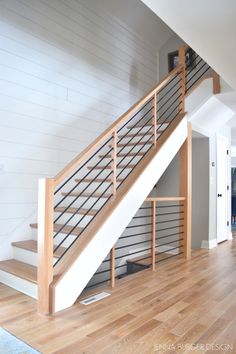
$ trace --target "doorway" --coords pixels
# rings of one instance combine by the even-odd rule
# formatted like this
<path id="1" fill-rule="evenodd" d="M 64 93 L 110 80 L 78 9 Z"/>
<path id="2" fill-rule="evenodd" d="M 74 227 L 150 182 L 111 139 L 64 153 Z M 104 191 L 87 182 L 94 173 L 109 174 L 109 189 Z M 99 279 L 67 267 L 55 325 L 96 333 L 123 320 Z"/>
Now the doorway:
<path id="1" fill-rule="evenodd" d="M 223 137 L 219 136 L 217 138 L 217 243 L 223 242 L 228 239 L 228 227 L 227 223 L 228 213 L 228 186 L 227 188 L 228 180 L 228 140 Z"/>

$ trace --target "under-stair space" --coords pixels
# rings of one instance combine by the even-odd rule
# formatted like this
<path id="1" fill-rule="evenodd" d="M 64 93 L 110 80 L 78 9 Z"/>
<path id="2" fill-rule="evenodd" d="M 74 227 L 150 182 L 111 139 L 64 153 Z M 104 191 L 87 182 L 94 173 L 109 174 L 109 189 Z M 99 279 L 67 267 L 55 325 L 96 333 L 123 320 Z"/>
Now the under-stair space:
<path id="1" fill-rule="evenodd" d="M 149 267 L 154 271 L 158 262 L 165 259 L 182 255 L 189 259 L 191 255 L 191 128 L 185 112 L 185 99 L 204 78 L 212 77 L 215 94 L 219 88 L 219 78 L 203 60 L 194 52 L 190 66 L 185 57 L 188 49 L 185 45 L 179 51 L 179 65 L 145 96 L 125 113 L 57 175 L 53 178 L 44 178 L 39 180 L 38 221 L 30 225 L 33 235 L 31 240 L 12 243 L 14 259 L 0 262 L 0 281 L 38 299 L 38 311 L 43 314 L 50 314 L 70 307 L 85 289 L 108 280 L 114 287 L 116 279 L 125 275 L 138 267 Z M 178 196 L 163 200 L 146 198 L 179 150 L 181 157 L 181 183 Z M 143 224 L 146 234 L 127 236 L 128 230 L 141 228 L 135 225 L 141 218 L 140 211 L 145 211 Z M 168 202 L 174 206 L 162 205 Z"/>

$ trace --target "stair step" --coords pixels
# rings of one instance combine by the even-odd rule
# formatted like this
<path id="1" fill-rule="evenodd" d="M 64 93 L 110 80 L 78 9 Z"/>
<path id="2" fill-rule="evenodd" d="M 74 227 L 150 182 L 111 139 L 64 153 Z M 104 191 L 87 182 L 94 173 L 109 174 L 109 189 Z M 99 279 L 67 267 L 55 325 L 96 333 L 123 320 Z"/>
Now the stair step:
<path id="1" fill-rule="evenodd" d="M 86 167 L 90 170 L 94 169 L 95 170 L 101 170 L 112 169 L 112 166 L 108 165 L 110 166 L 97 166 L 95 167 L 91 166 Z M 121 169 L 126 168 L 132 169 L 137 165 L 133 165 L 131 164 L 129 165 L 122 165 L 116 166 L 117 169 Z"/>
<path id="2" fill-rule="evenodd" d="M 12 246 L 29 251 L 36 253 L 37 253 L 37 241 L 33 240 L 27 240 L 25 241 L 14 242 L 13 241 Z M 64 247 L 59 247 L 55 253 L 54 256 L 55 258 L 59 258 L 64 252 L 67 249 Z"/>
<path id="3" fill-rule="evenodd" d="M 131 153 L 127 152 L 129 153 L 118 153 L 117 155 L 118 159 L 120 157 L 128 157 L 126 158 L 131 157 L 138 156 L 142 156 L 145 154 L 142 152 L 134 153 L 136 152 Z M 99 155 L 99 158 L 111 158 L 111 155 Z"/>
<path id="4" fill-rule="evenodd" d="M 146 127 L 149 128 L 153 125 L 151 122 L 149 122 L 143 127 L 143 124 L 145 123 L 141 123 L 134 126 L 130 126 L 126 127 L 129 129 L 142 128 L 140 127 L 146 128 Z M 160 127 L 162 128 L 158 130 L 161 131 L 163 131 L 169 124 L 169 122 L 164 122 L 166 123 L 161 123 L 157 124 L 157 128 L 161 128 Z"/>
<path id="5" fill-rule="evenodd" d="M 133 125 L 127 126 L 127 129 L 142 128 L 140 127 L 146 128 L 147 126 L 147 128 L 152 126 L 153 125 L 151 121 L 149 122 L 147 122 L 144 126 L 144 123 L 138 123 L 137 125 Z"/>
<path id="6" fill-rule="evenodd" d="M 54 232 L 58 232 L 62 227 L 64 228 L 60 231 L 60 233 L 65 234 L 69 234 L 70 232 L 73 228 L 73 226 L 71 226 L 67 225 L 63 227 L 63 225 L 61 224 L 54 224 Z M 83 229 L 79 227 L 77 227 L 72 231 L 71 235 L 73 235 L 77 236 Z M 36 223 L 34 224 L 30 224 L 30 227 L 34 229 L 38 229 L 38 224 Z"/>
<path id="7" fill-rule="evenodd" d="M 86 215 L 92 216 L 96 215 L 97 211 L 98 210 L 91 210 L 82 208 L 78 210 L 79 209 L 75 207 L 71 207 L 66 210 L 66 207 L 58 207 L 54 209 L 57 212 L 63 213 L 63 212 L 71 214 Z"/>
<path id="8" fill-rule="evenodd" d="M 94 179 L 90 178 L 92 179 L 76 179 L 74 180 L 78 183 L 82 182 L 83 183 L 92 183 L 90 182 L 99 183 L 110 183 L 112 182 L 111 179 L 104 179 L 106 180 L 99 178 Z M 123 180 L 124 179 L 119 179 L 118 177 L 117 182 L 122 182 Z"/>
<path id="9" fill-rule="evenodd" d="M 79 196 L 85 198 L 108 198 L 112 195 L 110 194 L 105 193 L 103 196 L 102 193 L 88 193 L 72 192 L 68 193 L 64 192 L 63 191 L 62 196 L 78 197 Z"/>
<path id="10" fill-rule="evenodd" d="M 124 147 L 134 146 L 138 146 L 146 144 L 145 146 L 153 144 L 153 142 L 151 141 L 149 142 L 142 141 L 138 142 L 134 142 L 119 144 L 117 144 L 117 148 Z M 110 143 L 109 147 L 113 147 L 112 143 L 111 145 Z"/>
<path id="11" fill-rule="evenodd" d="M 130 133 L 126 135 L 122 135 L 118 136 L 119 139 L 126 138 L 141 137 L 150 136 L 154 134 L 152 132 L 148 132 L 148 133 L 143 132 L 141 133 L 133 134 L 135 133 L 130 134 Z"/>
<path id="12" fill-rule="evenodd" d="M 23 279 L 33 283 L 37 284 L 37 268 L 31 265 L 18 261 L 14 259 L 9 259 L 11 260 L 0 261 L 0 270 L 4 271 Z"/>

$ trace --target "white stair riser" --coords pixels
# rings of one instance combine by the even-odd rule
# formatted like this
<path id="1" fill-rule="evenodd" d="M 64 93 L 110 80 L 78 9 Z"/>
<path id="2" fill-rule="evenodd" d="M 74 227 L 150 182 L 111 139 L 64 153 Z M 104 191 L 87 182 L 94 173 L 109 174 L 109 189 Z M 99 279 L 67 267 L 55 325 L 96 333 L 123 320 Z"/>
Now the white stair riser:
<path id="1" fill-rule="evenodd" d="M 13 245 L 13 251 L 14 259 L 21 262 L 29 264 L 33 266 L 38 266 L 38 254 L 35 252 L 21 248 L 15 247 Z M 56 262 L 56 259 L 54 259 L 54 262 Z"/>
<path id="2" fill-rule="evenodd" d="M 33 283 L 9 273 L 4 271 L 0 270 L 0 282 L 29 296 L 33 298 L 37 299 L 37 284 Z"/>

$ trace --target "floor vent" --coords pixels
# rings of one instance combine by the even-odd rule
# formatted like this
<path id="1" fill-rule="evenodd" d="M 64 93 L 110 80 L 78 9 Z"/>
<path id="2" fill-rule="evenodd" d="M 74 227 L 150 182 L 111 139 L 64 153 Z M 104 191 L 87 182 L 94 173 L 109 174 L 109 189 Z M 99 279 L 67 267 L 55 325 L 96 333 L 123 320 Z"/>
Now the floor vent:
<path id="1" fill-rule="evenodd" d="M 101 300 L 111 295 L 110 293 L 102 292 L 103 293 L 99 293 L 88 298 L 81 301 L 80 300 L 80 304 L 87 305 L 88 305 Z"/>

